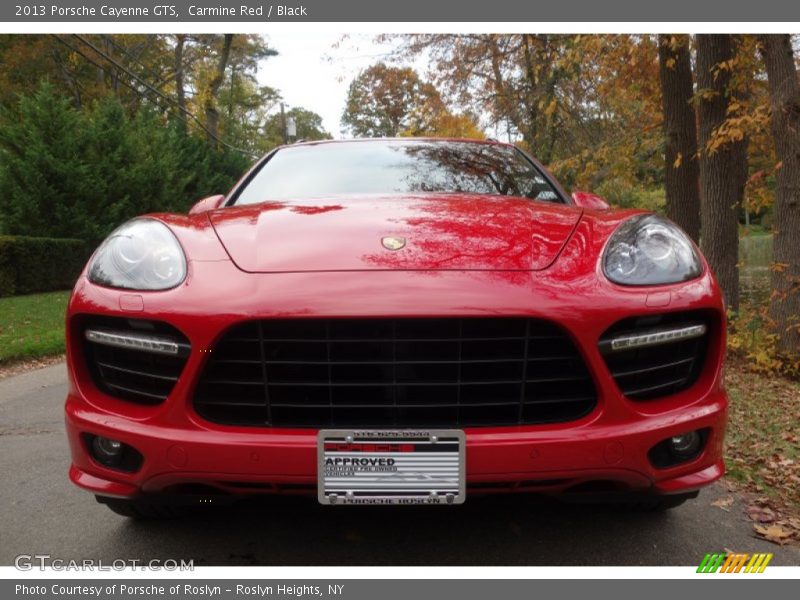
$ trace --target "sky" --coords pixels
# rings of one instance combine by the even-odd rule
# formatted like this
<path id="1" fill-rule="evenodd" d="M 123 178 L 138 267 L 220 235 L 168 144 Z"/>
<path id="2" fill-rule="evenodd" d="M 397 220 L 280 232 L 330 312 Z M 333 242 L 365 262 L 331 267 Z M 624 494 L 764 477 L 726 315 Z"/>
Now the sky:
<path id="1" fill-rule="evenodd" d="M 345 104 L 348 87 L 353 77 L 361 70 L 385 58 L 389 47 L 374 43 L 374 35 L 349 35 L 345 39 L 341 33 L 332 31 L 328 34 L 274 33 L 264 36 L 270 46 L 279 52 L 278 56 L 271 57 L 261 62 L 258 74 L 260 84 L 277 88 L 282 95 L 287 107 L 302 107 L 322 115 L 324 128 L 336 138 L 346 137 L 341 130 L 340 120 Z M 416 64 L 417 70 L 424 76 L 424 65 Z"/>

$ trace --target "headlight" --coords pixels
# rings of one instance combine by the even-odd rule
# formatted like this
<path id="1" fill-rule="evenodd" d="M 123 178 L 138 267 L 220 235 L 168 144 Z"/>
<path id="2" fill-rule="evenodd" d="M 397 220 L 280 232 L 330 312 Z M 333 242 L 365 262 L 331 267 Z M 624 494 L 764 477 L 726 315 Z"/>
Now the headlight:
<path id="1" fill-rule="evenodd" d="M 180 284 L 185 278 L 187 269 L 184 254 L 175 236 L 166 225 L 153 219 L 142 218 L 129 221 L 115 230 L 103 243 L 94 255 L 88 271 L 88 278 L 94 283 L 111 287 L 139 290 L 162 290 L 172 288 Z"/>
<path id="2" fill-rule="evenodd" d="M 606 249 L 604 259 L 604 271 L 607 278 L 616 283 L 629 286 L 666 284 L 684 281 L 700 276 L 702 270 L 701 263 L 692 243 L 683 231 L 667 220 L 655 215 L 650 214 L 635 216 L 624 223 L 612 234 Z"/>

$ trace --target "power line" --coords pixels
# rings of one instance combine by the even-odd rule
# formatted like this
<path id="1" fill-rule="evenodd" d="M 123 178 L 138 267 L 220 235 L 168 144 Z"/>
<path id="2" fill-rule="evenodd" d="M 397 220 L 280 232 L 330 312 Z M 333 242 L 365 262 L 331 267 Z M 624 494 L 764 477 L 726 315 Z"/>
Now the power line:
<path id="1" fill-rule="evenodd" d="M 221 139 L 209 130 L 201 120 L 187 109 L 178 106 L 176 101 L 155 88 L 147 82 L 78 34 L 72 34 L 74 38 L 78 39 L 81 43 L 90 48 L 97 54 L 149 90 L 153 93 L 178 109 L 177 117 L 186 124 L 190 124 L 182 114 L 186 115 L 215 141 L 232 150 L 254 157 L 259 156 L 254 152 L 233 146 Z M 80 55 L 89 62 L 101 69 L 106 70 L 104 67 L 57 35 L 51 34 L 61 43 Z M 147 99 L 144 94 L 130 83 L 120 80 L 125 85 L 142 97 Z"/>
<path id="2" fill-rule="evenodd" d="M 106 67 L 97 62 L 79 49 L 70 44 L 57 35 L 51 34 L 57 41 L 69 49 L 70 51 L 74 52 L 82 57 L 88 62 L 99 69 L 105 71 Z M 120 79 L 119 81 L 142 98 L 146 100 L 150 100 L 145 94 L 127 81 Z M 187 125 L 189 125 L 188 121 L 179 114 L 175 116 Z"/>
<path id="3" fill-rule="evenodd" d="M 81 42 L 114 66 L 127 74 L 142 85 L 170 104 L 177 105 L 176 101 L 169 97 L 159 90 L 155 88 L 136 74 L 101 50 L 89 41 L 78 34 L 72 36 Z M 208 130 L 198 117 L 183 107 L 177 106 L 178 110 L 189 116 L 193 120 L 216 141 L 227 146 L 228 145 Z M 235 150 L 243 151 L 240 149 L 229 146 Z"/>
<path id="4" fill-rule="evenodd" d="M 168 81 L 168 77 L 160 74 L 155 71 L 150 67 L 146 65 L 139 58 L 135 56 L 127 49 L 115 41 L 112 36 L 105 34 L 101 34 L 101 37 L 126 56 L 137 66 L 141 68 L 145 73 L 152 77 L 155 82 L 153 85 L 158 88 L 164 85 Z"/>

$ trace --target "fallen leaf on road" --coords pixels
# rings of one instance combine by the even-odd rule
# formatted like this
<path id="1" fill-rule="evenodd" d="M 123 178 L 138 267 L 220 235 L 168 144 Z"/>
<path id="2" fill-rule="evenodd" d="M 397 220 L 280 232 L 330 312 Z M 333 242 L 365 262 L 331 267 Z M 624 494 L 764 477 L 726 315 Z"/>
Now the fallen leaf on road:
<path id="1" fill-rule="evenodd" d="M 772 524 L 768 526 L 756 524 L 754 524 L 754 529 L 757 535 L 768 541 L 781 545 L 787 543 L 792 537 L 797 532 L 793 530 L 778 524 Z"/>
<path id="2" fill-rule="evenodd" d="M 768 507 L 763 506 L 751 505 L 746 510 L 747 516 L 753 521 L 760 523 L 770 523 L 776 520 L 776 516 L 773 510 Z"/>
<path id="3" fill-rule="evenodd" d="M 728 497 L 720 498 L 711 503 L 711 506 L 714 506 L 726 511 L 728 511 L 730 506 L 733 504 L 734 500 L 733 496 L 726 496 Z"/>

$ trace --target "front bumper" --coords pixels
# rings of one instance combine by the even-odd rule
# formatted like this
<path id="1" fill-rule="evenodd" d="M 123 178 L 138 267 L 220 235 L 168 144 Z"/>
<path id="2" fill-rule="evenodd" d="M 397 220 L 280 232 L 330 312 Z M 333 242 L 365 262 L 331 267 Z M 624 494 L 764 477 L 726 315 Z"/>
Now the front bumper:
<path id="1" fill-rule="evenodd" d="M 382 316 L 524 315 L 557 321 L 573 338 L 596 382 L 598 403 L 591 413 L 575 421 L 542 425 L 465 429 L 467 494 L 517 491 L 551 493 L 630 491 L 663 494 L 692 492 L 723 475 L 722 449 L 728 401 L 721 384 L 721 364 L 724 351 L 724 320 L 719 292 L 708 273 L 699 279 L 657 290 L 619 288 L 597 277 L 588 252 L 575 241 L 553 269 L 540 273 L 483 274 L 468 272 L 417 273 L 413 272 L 244 274 L 226 259 L 190 263 L 190 276 L 184 287 L 164 292 L 137 295 L 95 286 L 81 278 L 71 299 L 68 320 L 68 359 L 71 388 L 66 403 L 66 426 L 72 454 L 70 477 L 74 483 L 98 495 L 129 498 L 145 495 L 195 492 L 228 494 L 279 493 L 317 494 L 316 430 L 236 427 L 213 424 L 202 419 L 192 407 L 193 390 L 208 355 L 204 354 L 227 328 L 244 320 L 280 315 L 284 318 Z M 659 400 L 634 402 L 622 396 L 596 346 L 602 333 L 619 320 L 633 315 L 706 309 L 720 316 L 702 374 L 690 388 Z M 167 321 L 190 340 L 193 351 L 171 396 L 159 407 L 145 407 L 106 396 L 93 385 L 83 360 L 75 321 L 88 314 Z M 648 450 L 666 438 L 696 429 L 709 429 L 703 452 L 692 461 L 664 469 L 655 468 L 648 459 Z M 136 473 L 118 472 L 96 463 L 89 454 L 82 434 L 108 436 L 136 448 L 145 459 Z M 586 262 L 581 278 L 575 275 L 577 261 Z"/>
<path id="2" fill-rule="evenodd" d="M 596 422 L 577 427 L 573 424 L 467 430 L 466 471 L 468 493 L 517 492 L 563 493 L 629 491 L 669 494 L 691 492 L 720 478 L 724 471 L 721 455 L 728 400 L 720 390 L 692 406 L 660 416 L 643 417 L 640 421 L 605 425 Z M 80 397 L 69 396 L 66 407 L 66 425 L 74 461 L 69 476 L 75 484 L 98 495 L 128 498 L 144 495 L 194 492 L 231 494 L 274 493 L 316 493 L 316 430 L 240 430 L 223 426 L 213 430 L 190 430 L 137 422 L 90 409 Z M 667 437 L 696 429 L 710 430 L 703 453 L 691 462 L 664 469 L 655 469 L 646 457 L 649 449 Z M 90 457 L 83 437 L 84 433 L 113 437 L 139 450 L 146 459 L 137 473 L 124 473 L 101 466 Z"/>

